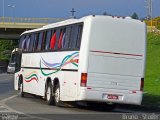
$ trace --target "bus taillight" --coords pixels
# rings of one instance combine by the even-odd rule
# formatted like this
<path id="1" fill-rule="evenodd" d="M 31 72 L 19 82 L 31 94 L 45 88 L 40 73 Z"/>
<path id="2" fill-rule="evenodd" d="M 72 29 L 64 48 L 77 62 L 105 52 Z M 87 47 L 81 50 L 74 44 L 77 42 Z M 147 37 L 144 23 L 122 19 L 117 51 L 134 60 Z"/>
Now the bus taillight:
<path id="1" fill-rule="evenodd" d="M 81 76 L 81 81 L 80 85 L 83 87 L 86 87 L 87 81 L 87 73 L 82 73 Z"/>
<path id="2" fill-rule="evenodd" d="M 141 83 L 140 90 L 143 91 L 144 85 L 144 78 L 141 78 Z"/>

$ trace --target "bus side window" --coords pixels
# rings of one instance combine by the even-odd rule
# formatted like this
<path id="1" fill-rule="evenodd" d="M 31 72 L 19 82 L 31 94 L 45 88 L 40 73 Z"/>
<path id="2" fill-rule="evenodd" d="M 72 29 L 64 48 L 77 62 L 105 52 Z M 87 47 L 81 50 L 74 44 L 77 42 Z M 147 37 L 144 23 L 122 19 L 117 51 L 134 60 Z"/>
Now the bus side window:
<path id="1" fill-rule="evenodd" d="M 26 37 L 22 44 L 22 50 L 24 51 L 28 51 L 28 49 L 30 41 L 29 35 L 26 35 Z"/>
<path id="2" fill-rule="evenodd" d="M 66 32 L 65 34 L 66 30 L 64 28 L 64 33 L 63 33 L 61 45 L 62 49 L 64 48 L 64 44 L 65 38 Z"/>
<path id="3" fill-rule="evenodd" d="M 66 28 L 65 36 L 63 44 L 64 44 L 64 47 L 62 47 L 66 50 L 70 49 L 69 48 L 69 44 L 71 35 L 72 27 L 70 26 Z"/>
<path id="4" fill-rule="evenodd" d="M 47 31 L 46 35 L 47 33 L 46 37 L 46 41 L 45 50 L 49 50 L 51 37 L 51 30 Z"/>
<path id="5" fill-rule="evenodd" d="M 61 29 L 60 31 L 60 35 L 58 41 L 58 49 L 61 49 L 62 47 L 62 41 L 64 33 L 64 29 Z"/>
<path id="6" fill-rule="evenodd" d="M 46 38 L 46 32 L 47 34 L 46 30 L 44 33 L 43 31 L 42 43 L 42 45 L 41 50 L 45 50 Z"/>
<path id="7" fill-rule="evenodd" d="M 34 46 L 35 34 L 33 33 L 32 32 L 30 39 L 31 37 L 29 49 L 30 53 L 32 50 L 33 52 Z"/>
<path id="8" fill-rule="evenodd" d="M 78 34 L 76 44 L 76 48 L 80 49 L 81 41 L 82 35 L 83 25 L 79 25 L 78 30 Z"/>
<path id="9" fill-rule="evenodd" d="M 37 51 L 39 38 L 39 33 L 37 33 L 35 34 L 34 43 L 34 47 L 33 51 Z"/>
<path id="10" fill-rule="evenodd" d="M 54 30 L 50 43 L 50 49 L 53 50 L 54 50 L 54 49 L 56 42 L 56 31 Z"/>
<path id="11" fill-rule="evenodd" d="M 42 42 L 43 36 L 43 32 L 40 32 L 38 42 L 37 51 L 41 51 L 42 47 Z"/>
<path id="12" fill-rule="evenodd" d="M 22 50 L 23 52 L 26 48 L 26 42 L 27 40 L 26 35 L 24 39 L 22 42 Z"/>
<path id="13" fill-rule="evenodd" d="M 73 50 L 77 49 L 76 48 L 76 42 L 78 38 L 78 34 L 79 26 L 78 25 L 74 25 L 72 29 L 70 43 L 69 48 Z"/>
<path id="14" fill-rule="evenodd" d="M 56 32 L 56 38 L 54 50 L 58 50 L 58 42 L 60 34 L 60 29 L 57 29 Z"/>
<path id="15" fill-rule="evenodd" d="M 20 42 L 19 40 L 20 44 L 19 42 L 19 48 L 22 49 L 23 48 L 22 44 L 23 46 L 25 39 L 25 35 L 22 35 L 20 38 Z"/>
<path id="16" fill-rule="evenodd" d="M 30 41 L 30 35 L 27 35 L 27 39 L 26 43 L 27 47 L 26 45 L 26 50 L 24 51 L 29 51 Z"/>

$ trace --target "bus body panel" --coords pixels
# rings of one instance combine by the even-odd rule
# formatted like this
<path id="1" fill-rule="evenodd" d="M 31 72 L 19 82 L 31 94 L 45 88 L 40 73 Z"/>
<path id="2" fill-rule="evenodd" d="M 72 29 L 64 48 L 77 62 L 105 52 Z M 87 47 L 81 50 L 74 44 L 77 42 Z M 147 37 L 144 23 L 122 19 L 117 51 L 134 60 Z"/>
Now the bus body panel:
<path id="1" fill-rule="evenodd" d="M 145 48 L 146 32 L 146 28 L 145 23 L 142 22 L 138 20 L 128 19 L 123 19 L 103 17 L 94 17 L 92 21 L 92 25 L 90 33 L 90 44 L 89 49 L 92 50 L 96 50 L 109 52 L 122 53 L 126 54 L 143 55 L 145 52 Z"/>
<path id="2" fill-rule="evenodd" d="M 51 78 L 53 84 L 54 79 L 58 77 L 60 84 L 60 101 L 87 101 L 106 102 L 117 103 L 132 104 L 136 104 L 140 105 L 142 100 L 142 96 L 143 92 L 140 91 L 141 87 L 141 79 L 144 78 L 146 43 L 146 31 L 145 24 L 140 21 L 131 19 L 113 18 L 109 16 L 89 16 L 78 20 L 71 20 L 66 22 L 62 22 L 58 24 L 49 25 L 42 28 L 29 31 L 23 33 L 23 35 L 49 29 L 67 26 L 79 23 L 83 23 L 83 27 L 81 39 L 81 43 L 80 50 L 72 51 L 71 50 L 65 51 L 59 51 L 22 53 L 21 70 L 15 74 L 15 89 L 17 89 L 18 78 L 21 74 L 23 76 L 24 88 L 24 92 L 26 92 L 42 96 L 46 95 L 45 94 L 46 81 L 48 77 Z M 82 73 L 87 73 L 87 82 L 86 86 L 81 87 L 81 77 Z"/>
<path id="3" fill-rule="evenodd" d="M 18 90 L 19 85 L 18 87 L 19 82 L 18 84 L 19 81 L 19 78 L 20 72 L 16 72 L 14 75 L 14 90 Z"/>
<path id="4" fill-rule="evenodd" d="M 22 67 L 21 71 L 23 71 L 22 76 L 23 74 L 23 82 L 24 88 L 23 86 L 24 92 L 25 92 L 34 94 L 42 96 L 44 96 L 45 91 L 45 87 L 46 81 L 48 77 L 52 79 L 52 83 L 56 77 L 57 78 L 58 78 L 60 82 L 61 95 L 61 99 L 64 101 L 71 101 L 75 100 L 75 96 L 77 95 L 78 75 L 78 66 L 74 66 L 76 65 L 72 64 L 72 60 L 78 60 L 79 52 L 77 51 L 74 51 L 70 52 L 61 52 L 61 56 L 58 52 L 54 52 L 36 53 L 31 53 L 33 54 L 28 53 L 24 53 L 22 56 Z M 57 64 L 61 65 L 62 61 L 68 56 L 69 61 L 64 61 L 63 66 L 56 68 L 58 66 L 54 66 Z"/>
<path id="5" fill-rule="evenodd" d="M 134 93 L 131 91 L 126 90 L 110 89 L 95 88 L 89 89 L 83 89 L 82 87 L 78 100 L 89 101 L 100 102 L 115 103 L 126 104 L 130 104 L 141 105 L 143 93 L 139 91 L 138 91 L 135 93 Z M 110 99 L 109 100 L 108 95 L 114 95 L 118 96 L 118 99 Z"/>
<path id="6" fill-rule="evenodd" d="M 140 21 L 128 20 L 127 18 L 126 20 L 114 18 L 107 18 L 102 19 L 101 17 L 96 17 L 92 19 L 92 24 L 90 32 L 89 41 L 88 57 L 87 80 L 87 87 L 88 89 L 81 91 L 82 96 L 84 100 L 89 100 L 98 101 L 98 98 L 104 101 L 109 102 L 113 102 L 130 104 L 141 104 L 142 98 L 142 91 L 140 91 L 141 87 L 141 79 L 144 78 L 145 61 L 146 53 L 146 28 L 144 23 Z M 119 96 L 119 100 L 109 99 L 103 99 L 103 94 L 109 94 L 114 96 Z M 133 100 L 132 101 L 132 97 L 138 98 Z M 126 93 L 127 90 L 130 93 Z M 119 93 L 120 89 L 122 92 Z M 124 97 L 124 99 L 121 98 Z"/>

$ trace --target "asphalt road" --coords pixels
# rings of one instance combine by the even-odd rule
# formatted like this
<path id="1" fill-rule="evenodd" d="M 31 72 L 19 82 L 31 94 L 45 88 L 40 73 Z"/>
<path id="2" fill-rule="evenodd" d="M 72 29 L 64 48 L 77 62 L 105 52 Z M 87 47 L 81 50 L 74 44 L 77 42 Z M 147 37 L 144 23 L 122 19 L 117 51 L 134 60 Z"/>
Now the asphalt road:
<path id="1" fill-rule="evenodd" d="M 84 105 L 79 106 L 67 104 L 63 107 L 50 106 L 46 104 L 45 100 L 42 99 L 42 98 L 27 94 L 24 98 L 21 98 L 18 91 L 14 91 L 13 84 L 13 75 L 11 74 L 0 74 L 0 119 L 2 118 L 3 119 L 11 117 L 13 119 L 30 119 L 37 120 L 41 119 L 46 120 L 64 120 L 62 119 L 69 120 L 108 120 L 106 119 L 113 120 L 119 120 L 128 119 L 128 117 L 135 117 L 141 120 L 143 116 L 141 116 L 142 114 L 149 113 L 158 113 L 158 111 L 154 111 L 154 110 L 149 108 L 147 109 L 143 107 L 139 106 L 122 105 L 118 105 L 118 106 L 115 110 L 111 111 L 107 111 L 106 109 L 100 108 L 90 108 Z M 160 119 L 160 116 L 158 116 L 158 119 Z M 139 115 L 137 114 L 142 113 Z"/>
<path id="2" fill-rule="evenodd" d="M 13 75 L 11 74 L 0 74 L 0 100 L 1 100 L 10 96 L 14 94 L 15 91 L 13 89 L 14 85 L 13 87 Z"/>

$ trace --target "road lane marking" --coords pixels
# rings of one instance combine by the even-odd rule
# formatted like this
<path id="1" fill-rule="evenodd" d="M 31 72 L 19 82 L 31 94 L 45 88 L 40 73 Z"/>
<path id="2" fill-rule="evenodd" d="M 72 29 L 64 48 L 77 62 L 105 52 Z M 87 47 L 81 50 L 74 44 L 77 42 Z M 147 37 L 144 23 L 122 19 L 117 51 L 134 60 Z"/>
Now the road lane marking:
<path id="1" fill-rule="evenodd" d="M 5 104 L 6 102 L 7 101 L 12 99 L 18 96 L 19 95 L 13 95 L 9 97 L 2 100 L 0 100 L 0 105 L 2 105 L 3 106 L 11 112 L 17 113 L 20 114 L 24 114 L 24 113 L 17 111 L 11 108 Z"/>
<path id="2" fill-rule="evenodd" d="M 0 103 L 5 103 L 5 102 L 18 96 L 19 95 L 13 95 L 9 97 L 1 100 L 0 99 Z"/>
<path id="3" fill-rule="evenodd" d="M 0 113 L 3 113 L 10 112 L 8 109 L 1 105 L 0 106 Z"/>
<path id="4" fill-rule="evenodd" d="M 2 100 L 0 100 L 0 113 L 15 113 L 21 115 L 23 115 L 31 119 L 47 120 L 53 120 L 51 119 L 45 118 L 32 115 L 28 115 L 22 112 L 16 110 L 12 108 L 7 105 L 6 104 L 7 101 L 12 99 L 18 96 L 19 95 L 13 95 L 9 97 Z"/>

